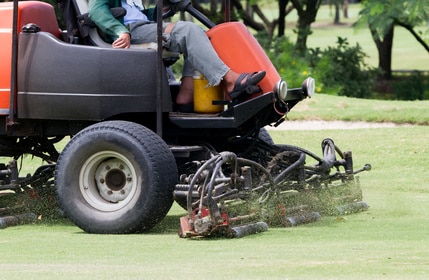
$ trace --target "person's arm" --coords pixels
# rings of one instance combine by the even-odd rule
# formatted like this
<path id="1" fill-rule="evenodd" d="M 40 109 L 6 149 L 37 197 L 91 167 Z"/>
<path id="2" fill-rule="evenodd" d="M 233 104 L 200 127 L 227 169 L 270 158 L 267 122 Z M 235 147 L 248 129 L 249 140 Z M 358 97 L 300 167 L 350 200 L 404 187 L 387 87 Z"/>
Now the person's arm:
<path id="1" fill-rule="evenodd" d="M 115 48 L 130 48 L 131 42 L 131 38 L 130 33 L 123 33 L 112 43 L 112 47 Z"/>
<path id="2" fill-rule="evenodd" d="M 126 32 L 129 39 L 129 30 L 124 26 L 122 20 L 114 18 L 110 9 L 115 6 L 110 6 L 111 1 L 107 0 L 89 0 L 89 6 L 88 13 L 90 18 L 98 27 L 102 31 L 107 35 L 113 39 L 114 41 L 121 37 L 123 38 Z"/>

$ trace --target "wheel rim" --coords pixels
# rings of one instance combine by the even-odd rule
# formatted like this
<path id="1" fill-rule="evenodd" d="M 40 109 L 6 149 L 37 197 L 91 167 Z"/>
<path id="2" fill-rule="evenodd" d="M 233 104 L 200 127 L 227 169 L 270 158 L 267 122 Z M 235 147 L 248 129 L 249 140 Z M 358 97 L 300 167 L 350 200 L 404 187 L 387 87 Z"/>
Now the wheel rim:
<path id="1" fill-rule="evenodd" d="M 79 182 L 80 190 L 87 203 L 96 209 L 107 212 L 116 211 L 131 203 L 138 195 L 140 189 L 137 177 L 137 173 L 133 164 L 125 157 L 117 152 L 109 151 L 103 151 L 95 154 L 86 160 L 81 169 L 79 176 Z"/>

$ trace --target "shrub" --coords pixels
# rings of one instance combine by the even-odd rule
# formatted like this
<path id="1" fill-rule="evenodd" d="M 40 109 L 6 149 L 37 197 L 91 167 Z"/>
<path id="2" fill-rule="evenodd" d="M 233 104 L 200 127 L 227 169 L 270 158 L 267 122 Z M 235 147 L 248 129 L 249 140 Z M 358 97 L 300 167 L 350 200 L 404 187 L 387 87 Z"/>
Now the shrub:
<path id="1" fill-rule="evenodd" d="M 301 87 L 301 84 L 305 78 L 311 76 L 315 78 L 312 68 L 306 55 L 302 56 L 296 49 L 293 43 L 290 42 L 287 37 L 278 38 L 278 37 L 270 39 L 266 34 L 257 33 L 257 40 L 262 46 L 281 77 L 288 83 L 289 88 L 296 87 Z M 321 87 L 318 86 L 317 91 L 321 92 Z M 316 78 L 316 83 L 318 82 Z"/>
<path id="2" fill-rule="evenodd" d="M 395 99 L 404 100 L 421 100 L 429 98 L 429 91 L 428 80 L 422 73 L 418 71 L 413 71 L 411 75 L 400 78 L 400 77 L 396 78 L 392 83 L 392 88 Z"/>
<path id="3" fill-rule="evenodd" d="M 330 94 L 364 98 L 371 96 L 372 89 L 376 75 L 376 70 L 367 66 L 364 61 L 366 55 L 358 44 L 351 47 L 345 38 L 338 38 L 337 45 L 323 50 L 319 48 L 313 48 L 309 49 L 303 54 L 297 51 L 294 45 L 286 38 L 274 38 L 270 40 L 267 36 L 258 34 L 258 40 L 264 48 L 269 57 L 283 79 L 287 81 L 290 87 L 299 87 L 301 82 L 308 76 L 315 78 L 317 87 L 316 91 Z"/>
<path id="4" fill-rule="evenodd" d="M 342 96 L 365 98 L 370 97 L 375 80 L 376 74 L 376 70 L 366 65 L 364 61 L 366 55 L 358 44 L 354 46 L 350 46 L 346 38 L 338 37 L 337 44 L 335 47 L 329 47 L 325 50 L 315 49 L 310 49 L 308 52 L 311 64 L 316 70 L 320 80 L 325 87 L 325 92 L 328 93 L 332 92 Z"/>

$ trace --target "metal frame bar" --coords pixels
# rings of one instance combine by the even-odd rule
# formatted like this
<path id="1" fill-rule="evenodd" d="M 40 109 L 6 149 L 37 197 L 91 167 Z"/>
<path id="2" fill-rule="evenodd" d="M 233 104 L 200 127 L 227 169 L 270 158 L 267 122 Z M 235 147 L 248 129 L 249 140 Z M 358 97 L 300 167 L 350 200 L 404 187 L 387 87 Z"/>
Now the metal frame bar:
<path id="1" fill-rule="evenodd" d="M 10 95 L 10 100 L 9 115 L 6 126 L 7 130 L 10 130 L 11 127 L 17 123 L 16 118 L 15 101 L 16 103 L 17 79 L 17 63 L 18 41 L 18 4 L 18 0 L 13 0 L 13 14 L 12 37 L 12 44 L 11 67 L 11 72 Z"/>

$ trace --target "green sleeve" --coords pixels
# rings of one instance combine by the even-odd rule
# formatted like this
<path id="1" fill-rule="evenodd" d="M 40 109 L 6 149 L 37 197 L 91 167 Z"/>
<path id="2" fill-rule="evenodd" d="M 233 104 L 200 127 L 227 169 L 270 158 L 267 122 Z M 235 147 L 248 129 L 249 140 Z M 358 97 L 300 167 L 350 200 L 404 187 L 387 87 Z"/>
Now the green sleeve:
<path id="1" fill-rule="evenodd" d="M 126 28 L 123 23 L 123 18 L 115 19 L 109 9 L 116 7 L 120 7 L 120 0 L 89 0 L 89 4 L 88 13 L 90 18 L 100 29 L 104 33 L 113 40 L 116 40 L 121 34 L 130 32 Z"/>
<path id="2" fill-rule="evenodd" d="M 149 8 L 144 10 L 143 12 L 148 18 L 148 20 L 152 21 L 156 21 L 156 9 L 155 7 L 153 8 Z"/>

